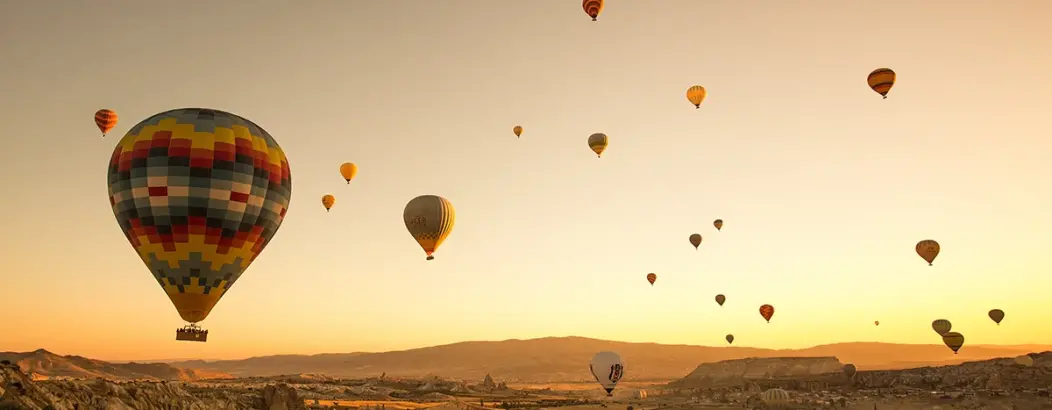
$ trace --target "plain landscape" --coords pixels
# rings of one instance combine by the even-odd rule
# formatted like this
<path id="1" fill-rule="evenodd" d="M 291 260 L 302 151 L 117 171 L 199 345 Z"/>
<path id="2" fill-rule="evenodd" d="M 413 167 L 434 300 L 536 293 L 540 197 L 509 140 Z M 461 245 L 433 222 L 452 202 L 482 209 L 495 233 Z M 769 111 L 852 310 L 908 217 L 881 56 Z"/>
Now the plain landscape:
<path id="1" fill-rule="evenodd" d="M 100 408 L 113 409 L 176 409 L 221 408 L 238 409 L 349 408 L 410 409 L 438 407 L 468 409 L 632 406 L 636 408 L 765 408 L 760 393 L 777 387 L 791 393 L 790 406 L 841 408 L 932 408 L 933 404 L 948 408 L 1045 408 L 1052 405 L 1047 392 L 1052 383 L 1052 352 L 1052 346 L 969 346 L 955 355 L 944 346 L 878 343 L 844 343 L 785 350 L 617 342 L 577 337 L 551 337 L 542 339 L 468 342 L 391 352 L 264 356 L 238 360 L 117 363 L 44 351 L 0 353 L 3 365 L 0 402 L 30 409 Z M 587 370 L 592 353 L 605 350 L 620 351 L 628 369 L 614 396 L 606 398 Z M 842 369 L 849 362 L 859 369 L 851 378 Z M 1032 361 L 1020 364 L 1019 356 L 1030 357 Z"/>

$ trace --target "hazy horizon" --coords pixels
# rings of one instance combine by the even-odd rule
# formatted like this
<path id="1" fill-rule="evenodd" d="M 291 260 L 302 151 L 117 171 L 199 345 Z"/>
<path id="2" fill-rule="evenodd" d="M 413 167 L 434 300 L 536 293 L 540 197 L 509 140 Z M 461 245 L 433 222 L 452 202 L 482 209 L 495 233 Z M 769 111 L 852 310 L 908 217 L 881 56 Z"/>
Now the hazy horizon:
<path id="1" fill-rule="evenodd" d="M 45 349 L 96 358 L 207 357 L 221 359 L 273 354 L 396 350 L 468 340 L 522 339 L 567 334 L 626 341 L 720 346 L 727 332 L 736 335 L 734 347 L 793 348 L 848 341 L 939 344 L 930 321 L 946 317 L 971 344 L 1052 344 L 1052 328 L 1045 319 L 1049 276 L 1052 125 L 1049 121 L 1052 60 L 1052 3 L 1021 0 L 994 3 L 887 0 L 880 6 L 824 0 L 796 3 L 669 0 L 656 7 L 649 3 L 609 0 L 597 23 L 584 15 L 579 2 L 377 1 L 255 2 L 251 8 L 221 2 L 202 8 L 103 0 L 91 3 L 18 2 L 0 17 L 0 49 L 0 118 L 6 126 L 0 172 L 10 176 L 0 208 L 0 244 L 6 264 L 0 285 L 17 313 L 6 316 L 0 351 Z M 289 158 L 294 189 L 288 215 L 271 243 L 201 324 L 212 332 L 207 343 L 176 342 L 173 331 L 184 322 L 121 232 L 106 199 L 106 162 L 124 132 L 150 115 L 177 107 L 209 107 L 242 115 L 271 132 Z M 455 229 L 430 262 L 407 232 L 400 214 L 407 200 L 425 193 L 447 197 L 458 211 Z M 893 68 L 899 76 L 886 101 L 867 87 L 866 75 L 880 66 Z M 121 122 L 103 139 L 90 118 L 99 108 L 115 109 Z M 913 252 L 921 239 L 938 239 L 943 250 L 931 268 Z M 608 133 L 611 145 L 599 160 L 585 141 L 594 132 Z M 709 91 L 700 110 L 687 103 L 684 92 L 697 83 Z M 358 176 L 348 186 L 336 171 L 345 160 L 358 163 Z M 777 307 L 770 324 L 756 312 L 764 302 Z M 999 327 L 985 316 L 994 307 L 1008 313 Z M 328 214 L 318 199 L 329 192 L 338 198 Z M 698 252 L 686 240 L 696 231 L 705 237 Z M 721 233 L 710 225 L 716 217 L 727 221 Z M 712 301 L 717 292 L 728 296 L 722 308 Z M 645 282 L 649 271 L 659 275 L 654 287 Z"/>

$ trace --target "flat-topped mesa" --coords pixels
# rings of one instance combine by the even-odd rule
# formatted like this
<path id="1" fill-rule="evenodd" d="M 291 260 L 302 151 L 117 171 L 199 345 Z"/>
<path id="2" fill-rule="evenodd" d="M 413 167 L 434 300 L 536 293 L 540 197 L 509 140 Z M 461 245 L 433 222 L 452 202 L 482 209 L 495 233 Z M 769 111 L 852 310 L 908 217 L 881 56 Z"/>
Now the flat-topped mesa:
<path id="1" fill-rule="evenodd" d="M 792 357 L 750 358 L 727 360 L 711 363 L 703 363 L 684 378 L 670 383 L 671 386 L 686 387 L 702 387 L 729 382 L 787 377 L 793 377 L 837 373 L 842 372 L 843 364 L 835 357 Z"/>

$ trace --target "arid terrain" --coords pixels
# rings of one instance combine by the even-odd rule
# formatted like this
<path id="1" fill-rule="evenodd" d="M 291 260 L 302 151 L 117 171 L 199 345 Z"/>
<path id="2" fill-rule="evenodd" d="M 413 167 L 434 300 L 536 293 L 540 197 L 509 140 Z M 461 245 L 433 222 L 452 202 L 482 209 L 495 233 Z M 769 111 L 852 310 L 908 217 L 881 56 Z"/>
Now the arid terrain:
<path id="1" fill-rule="evenodd" d="M 975 347 L 961 351 L 962 360 L 980 354 L 1005 353 L 999 358 L 906 369 L 881 369 L 891 362 L 917 362 L 928 346 L 861 343 L 825 346 L 794 351 L 621 343 L 579 338 L 550 338 L 524 341 L 472 342 L 399 352 L 303 356 L 275 356 L 237 361 L 162 363 L 113 363 L 74 356 L 59 356 L 44 350 L 22 353 L 0 353 L 0 409 L 264 409 L 349 408 L 387 410 L 531 408 L 612 409 L 766 408 L 760 393 L 771 388 L 785 389 L 791 397 L 790 409 L 836 408 L 847 409 L 1052 409 L 1052 352 L 1028 354 L 1034 363 L 1019 364 L 1013 359 L 1032 346 L 1004 347 Z M 566 341 L 570 346 L 595 350 L 597 343 L 622 352 L 630 369 L 612 397 L 605 397 L 586 371 L 589 352 L 581 352 L 585 359 L 569 359 L 570 350 L 553 349 L 552 341 Z M 842 372 L 843 363 L 852 362 L 826 352 L 838 352 L 853 359 L 859 370 L 852 378 Z M 286 374 L 265 374 L 269 369 L 296 368 L 301 369 L 330 368 L 332 372 L 293 371 Z M 452 354 L 466 347 L 477 349 L 473 359 L 457 356 L 439 360 L 442 353 Z M 884 363 L 879 358 L 851 356 L 875 348 L 884 348 Z M 697 355 L 736 355 L 747 351 L 753 356 L 708 360 Z M 465 360 L 443 372 L 441 366 L 458 358 Z M 952 362 L 939 351 L 930 360 Z M 661 378 L 677 369 L 684 369 L 673 377 Z M 554 361 L 563 356 L 570 364 Z"/>

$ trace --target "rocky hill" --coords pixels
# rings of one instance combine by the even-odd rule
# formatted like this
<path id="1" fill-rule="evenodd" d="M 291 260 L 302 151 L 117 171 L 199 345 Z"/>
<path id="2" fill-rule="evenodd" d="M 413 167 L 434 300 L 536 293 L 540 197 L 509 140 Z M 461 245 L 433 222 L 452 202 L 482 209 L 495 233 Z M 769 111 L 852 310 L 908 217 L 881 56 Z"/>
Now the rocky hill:
<path id="1" fill-rule="evenodd" d="M 35 379 L 64 378 L 103 378 L 115 380 L 128 379 L 151 380 L 169 380 L 188 381 L 217 378 L 230 378 L 231 376 L 223 373 L 200 369 L 185 369 L 162 363 L 124 363 L 118 364 L 76 356 L 61 356 L 42 349 L 23 353 L 9 352 L 0 352 L 0 361 L 6 361 L 15 365 Z"/>
<path id="2" fill-rule="evenodd" d="M 318 373 L 347 378 L 377 377 L 383 374 L 404 377 L 422 377 L 433 374 L 460 379 L 478 379 L 487 374 L 511 382 L 589 381 L 593 377 L 586 371 L 588 361 L 596 351 L 611 350 L 620 353 L 627 364 L 626 380 L 642 381 L 679 379 L 694 369 L 697 364 L 744 358 L 797 357 L 835 357 L 845 363 L 853 363 L 860 369 L 874 370 L 960 363 L 966 361 L 1015 356 L 1032 352 L 1031 347 L 965 346 L 957 356 L 943 345 L 920 345 L 877 343 L 845 343 L 817 346 L 811 348 L 778 350 L 742 347 L 719 347 L 618 342 L 576 337 L 551 337 L 539 339 L 480 342 L 466 342 L 408 350 L 377 353 L 364 353 L 268 356 L 237 360 L 173 362 L 173 366 L 230 374 L 239 377 L 305 373 Z"/>
<path id="3" fill-rule="evenodd" d="M 738 385 L 747 380 L 789 377 L 793 378 L 842 372 L 843 365 L 836 357 L 822 357 L 800 358 L 786 357 L 788 358 L 751 358 L 730 360 L 702 364 L 685 377 L 677 381 L 670 383 L 670 386 L 681 387 L 729 385 Z"/>

